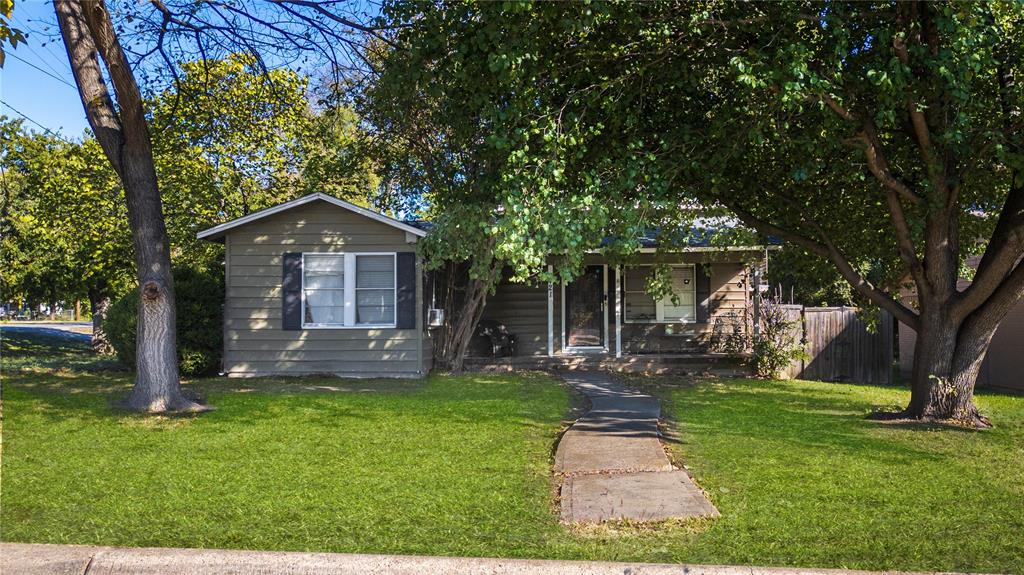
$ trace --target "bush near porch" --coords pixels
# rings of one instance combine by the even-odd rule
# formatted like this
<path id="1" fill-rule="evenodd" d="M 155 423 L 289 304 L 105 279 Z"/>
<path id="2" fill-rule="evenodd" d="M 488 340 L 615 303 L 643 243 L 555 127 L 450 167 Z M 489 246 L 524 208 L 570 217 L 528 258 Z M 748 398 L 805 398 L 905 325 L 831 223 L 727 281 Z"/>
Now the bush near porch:
<path id="1" fill-rule="evenodd" d="M 720 380 L 690 386 L 671 379 L 647 380 L 646 386 L 666 398 L 678 432 L 669 449 L 683 459 L 724 515 L 718 520 L 638 526 L 563 527 L 556 520 L 550 472 L 552 449 L 570 398 L 556 380 L 540 375 L 432 377 L 425 381 L 350 381 L 333 379 L 197 380 L 188 384 L 218 409 L 189 418 L 146 417 L 115 411 L 109 403 L 128 392 L 132 376 L 91 367 L 86 349 L 52 348 L 21 334 L 3 334 L 4 410 L 2 537 L 5 541 L 530 557 L 921 570 L 1024 572 L 1024 397 L 982 395 L 978 402 L 998 427 L 982 432 L 882 425 L 862 419 L 869 410 L 906 401 L 900 389 L 803 382 Z M 79 356 L 70 370 L 49 358 Z"/>

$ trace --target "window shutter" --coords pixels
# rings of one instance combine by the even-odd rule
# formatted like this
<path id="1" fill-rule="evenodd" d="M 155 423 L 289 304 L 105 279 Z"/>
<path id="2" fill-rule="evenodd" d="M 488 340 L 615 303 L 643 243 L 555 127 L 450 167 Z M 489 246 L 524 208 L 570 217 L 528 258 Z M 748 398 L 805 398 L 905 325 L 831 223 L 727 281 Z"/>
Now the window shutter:
<path id="1" fill-rule="evenodd" d="M 416 329 L 416 281 L 417 277 L 416 266 L 416 252 L 400 252 L 396 254 L 397 304 L 396 327 L 402 329 Z"/>
<path id="2" fill-rule="evenodd" d="M 699 264 L 695 267 L 696 297 L 697 304 L 696 315 L 696 319 L 698 323 L 708 323 L 710 317 L 711 307 L 711 286 L 710 284 L 711 264 Z"/>
<path id="3" fill-rule="evenodd" d="M 301 330 L 302 322 L 302 253 L 284 253 L 283 258 L 282 299 L 282 330 Z"/>

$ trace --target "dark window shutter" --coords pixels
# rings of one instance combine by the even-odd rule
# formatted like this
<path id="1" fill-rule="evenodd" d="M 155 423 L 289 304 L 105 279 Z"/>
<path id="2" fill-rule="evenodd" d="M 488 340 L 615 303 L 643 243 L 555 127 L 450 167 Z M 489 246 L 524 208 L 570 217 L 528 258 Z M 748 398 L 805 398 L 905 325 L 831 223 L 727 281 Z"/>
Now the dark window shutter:
<path id="1" fill-rule="evenodd" d="M 302 323 L 302 253 L 284 253 L 283 258 L 282 299 L 282 330 L 301 330 Z"/>
<path id="2" fill-rule="evenodd" d="M 412 252 L 400 252 L 396 254 L 397 298 L 397 304 L 396 327 L 402 329 L 416 329 L 416 281 L 417 277 L 416 266 L 416 254 Z"/>
<path id="3" fill-rule="evenodd" d="M 695 267 L 696 297 L 697 305 L 696 314 L 697 322 L 702 323 L 706 323 L 709 321 L 711 309 L 711 289 L 710 280 L 711 268 L 710 264 L 699 264 Z"/>

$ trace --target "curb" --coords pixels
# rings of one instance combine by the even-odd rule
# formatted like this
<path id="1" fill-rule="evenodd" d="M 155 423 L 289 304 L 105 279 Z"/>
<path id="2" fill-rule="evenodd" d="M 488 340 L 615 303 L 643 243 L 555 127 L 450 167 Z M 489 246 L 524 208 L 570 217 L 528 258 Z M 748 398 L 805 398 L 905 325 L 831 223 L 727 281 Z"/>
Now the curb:
<path id="1" fill-rule="evenodd" d="M 167 574 L 214 575 L 280 574 L 289 575 L 358 574 L 416 575 L 426 573 L 449 575 L 538 575 L 543 574 L 588 575 L 864 575 L 910 573 L 769 567 L 715 566 L 518 559 L 286 552 L 160 548 L 123 548 L 69 545 L 0 543 L 0 573 L 23 575 L 162 575 Z"/>

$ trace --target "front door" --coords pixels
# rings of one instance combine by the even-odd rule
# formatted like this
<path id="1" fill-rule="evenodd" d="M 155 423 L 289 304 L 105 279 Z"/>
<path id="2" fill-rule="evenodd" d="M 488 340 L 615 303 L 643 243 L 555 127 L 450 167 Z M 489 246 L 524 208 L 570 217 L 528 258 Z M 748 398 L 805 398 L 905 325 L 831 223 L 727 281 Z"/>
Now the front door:
<path id="1" fill-rule="evenodd" d="M 604 266 L 587 266 L 583 274 L 567 285 L 565 289 L 566 305 L 566 342 L 568 347 L 602 347 L 604 342 Z"/>

